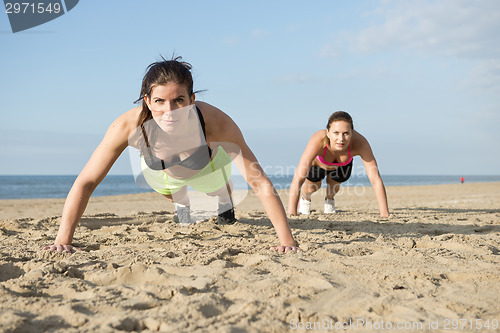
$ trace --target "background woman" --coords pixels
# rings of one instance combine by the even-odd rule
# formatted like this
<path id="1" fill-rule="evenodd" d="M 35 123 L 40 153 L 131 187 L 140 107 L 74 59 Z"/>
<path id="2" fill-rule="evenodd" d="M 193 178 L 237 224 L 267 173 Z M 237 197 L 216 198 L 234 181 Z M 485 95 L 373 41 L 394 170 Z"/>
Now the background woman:
<path id="1" fill-rule="evenodd" d="M 349 114 L 341 110 L 332 114 L 328 121 L 326 130 L 321 130 L 313 134 L 306 147 L 301 157 L 293 178 L 289 195 L 288 214 L 297 215 L 297 206 L 300 196 L 299 213 L 306 215 L 310 214 L 311 194 L 321 188 L 322 181 L 326 176 L 327 190 L 324 207 L 324 213 L 335 213 L 334 197 L 340 188 L 340 184 L 348 180 L 352 171 L 354 156 L 360 156 L 363 161 L 367 175 L 374 189 L 381 217 L 388 217 L 389 213 L 385 188 L 379 173 L 378 166 L 368 141 L 359 133 L 354 130 L 353 121 Z"/>
<path id="2" fill-rule="evenodd" d="M 164 59 L 149 66 L 143 79 L 140 98 L 142 106 L 134 108 L 118 117 L 108 129 L 103 139 L 75 181 L 67 197 L 64 207 L 59 230 L 54 244 L 43 248 L 52 251 L 69 252 L 74 248 L 71 244 L 76 227 L 86 207 L 92 192 L 104 178 L 114 163 L 127 146 L 135 147 L 141 151 L 144 178 L 154 189 L 176 204 L 176 219 L 180 222 L 190 222 L 187 186 L 198 188 L 208 194 L 219 197 L 219 210 L 230 202 L 230 191 L 227 174 L 228 158 L 232 159 L 250 186 L 258 196 L 276 231 L 280 244 L 272 249 L 285 252 L 291 251 L 295 252 L 297 248 L 290 230 L 283 206 L 273 186 L 245 141 L 239 128 L 229 116 L 217 108 L 209 104 L 195 100 L 190 64 L 183 62 L 178 57 L 168 61 Z M 229 215 L 230 220 L 235 217 L 231 207 Z"/>

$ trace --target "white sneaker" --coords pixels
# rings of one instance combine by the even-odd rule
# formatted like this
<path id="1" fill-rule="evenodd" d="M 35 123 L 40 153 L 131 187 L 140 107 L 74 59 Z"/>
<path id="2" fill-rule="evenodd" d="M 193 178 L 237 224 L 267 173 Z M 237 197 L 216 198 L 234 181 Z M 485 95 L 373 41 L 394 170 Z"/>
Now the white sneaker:
<path id="1" fill-rule="evenodd" d="M 190 206 L 186 206 L 179 204 L 175 204 L 175 214 L 173 218 L 173 221 L 182 225 L 187 225 L 191 224 L 195 222 L 191 217 L 190 212 Z"/>
<path id="2" fill-rule="evenodd" d="M 301 197 L 300 196 L 299 207 L 299 213 L 305 215 L 309 215 L 310 213 L 310 211 L 311 201 L 306 200 Z"/>
<path id="3" fill-rule="evenodd" d="M 325 199 L 324 208 L 324 213 L 327 214 L 332 214 L 336 212 L 335 209 L 335 203 L 334 199 L 331 200 Z"/>

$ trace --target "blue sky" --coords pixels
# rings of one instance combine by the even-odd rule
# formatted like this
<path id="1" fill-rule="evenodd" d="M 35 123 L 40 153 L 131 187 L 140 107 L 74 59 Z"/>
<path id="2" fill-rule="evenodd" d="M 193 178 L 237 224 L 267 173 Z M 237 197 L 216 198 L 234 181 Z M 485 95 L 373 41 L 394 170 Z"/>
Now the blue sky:
<path id="1" fill-rule="evenodd" d="M 179 55 L 192 64 L 196 90 L 207 90 L 196 97 L 222 109 L 236 121 L 253 151 L 269 173 L 293 171 L 311 134 L 324 127 L 328 116 L 334 111 L 345 110 L 353 116 L 356 129 L 367 137 L 372 146 L 382 174 L 467 175 L 499 174 L 500 110 L 500 1 L 449 1 L 201 1 L 177 2 L 159 0 L 80 1 L 73 10 L 50 22 L 23 32 L 12 34 L 6 13 L 0 13 L 0 107 L 2 118 L 0 125 L 0 174 L 78 174 L 114 119 L 132 107 L 139 94 L 141 80 L 147 65 L 163 56 Z M 131 174 L 129 158 L 125 153 L 111 170 L 111 174 Z M 354 161 L 358 167 L 363 164 L 359 158 Z"/>

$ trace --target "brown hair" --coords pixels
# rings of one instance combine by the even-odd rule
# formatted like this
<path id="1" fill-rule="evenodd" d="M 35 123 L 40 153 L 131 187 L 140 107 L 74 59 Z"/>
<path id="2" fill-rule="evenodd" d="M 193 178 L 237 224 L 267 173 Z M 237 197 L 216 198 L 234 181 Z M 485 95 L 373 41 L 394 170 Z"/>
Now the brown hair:
<path id="1" fill-rule="evenodd" d="M 145 99 L 146 96 L 150 97 L 152 91 L 155 86 L 166 84 L 172 82 L 180 85 L 184 85 L 187 89 L 190 98 L 193 94 L 193 81 L 191 71 L 192 66 L 187 62 L 181 61 L 182 57 L 181 56 L 173 57 L 169 60 L 167 60 L 162 56 L 162 61 L 154 62 L 148 66 L 142 81 L 140 96 L 135 102 L 137 103 L 142 101 L 142 108 L 138 118 L 138 127 L 141 127 L 145 140 L 146 146 L 150 147 L 148 137 L 152 142 L 155 136 L 154 127 L 146 133 L 144 125 L 147 121 L 153 119 L 152 114 L 147 105 Z"/>
<path id="2" fill-rule="evenodd" d="M 350 123 L 352 131 L 354 128 L 352 117 L 346 112 L 342 111 L 337 111 L 332 114 L 329 118 L 326 127 L 327 131 L 329 130 L 332 123 L 338 121 L 344 121 Z M 323 140 L 323 147 L 326 147 L 329 142 L 329 139 L 327 135 Z"/>

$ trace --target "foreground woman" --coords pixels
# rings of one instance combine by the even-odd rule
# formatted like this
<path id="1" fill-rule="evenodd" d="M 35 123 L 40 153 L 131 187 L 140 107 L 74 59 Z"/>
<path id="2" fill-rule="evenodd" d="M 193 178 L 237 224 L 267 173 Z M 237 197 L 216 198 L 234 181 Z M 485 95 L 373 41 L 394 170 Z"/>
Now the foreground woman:
<path id="1" fill-rule="evenodd" d="M 134 108 L 123 114 L 112 123 L 101 142 L 75 181 L 67 197 L 64 207 L 59 230 L 54 244 L 43 248 L 50 251 L 69 252 L 74 248 L 71 244 L 76 227 L 86 207 L 92 193 L 127 146 L 131 146 L 140 150 L 142 162 L 142 174 L 148 184 L 155 190 L 174 202 L 176 207 L 175 220 L 182 223 L 191 223 L 187 186 L 219 198 L 219 218 L 234 223 L 234 215 L 230 190 L 230 161 L 234 162 L 250 186 L 258 196 L 277 233 L 280 245 L 272 248 L 280 252 L 297 251 L 297 247 L 291 233 L 283 206 L 273 186 L 245 141 L 239 128 L 227 114 L 207 103 L 196 101 L 190 69 L 191 65 L 178 58 L 156 62 L 149 66 L 143 79 L 140 99 L 142 106 Z"/>

